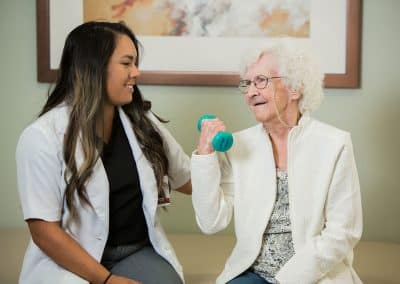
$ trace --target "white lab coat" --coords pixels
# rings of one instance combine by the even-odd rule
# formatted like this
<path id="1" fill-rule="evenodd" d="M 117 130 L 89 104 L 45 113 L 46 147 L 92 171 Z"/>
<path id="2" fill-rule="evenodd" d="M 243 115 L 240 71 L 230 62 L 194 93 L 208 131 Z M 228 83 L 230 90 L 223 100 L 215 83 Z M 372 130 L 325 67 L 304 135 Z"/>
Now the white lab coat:
<path id="1" fill-rule="evenodd" d="M 359 182 L 355 163 L 350 134 L 312 119 L 305 113 L 297 126 L 290 131 L 288 139 L 288 159 L 287 166 L 288 176 L 290 217 L 295 254 L 277 273 L 276 278 L 280 283 L 306 284 L 315 283 L 325 284 L 330 283 L 344 284 L 361 282 L 352 266 L 353 248 L 362 234 L 362 215 Z M 198 224 L 203 232 L 210 234 L 221 230 L 228 225 L 233 214 L 237 242 L 220 275 L 217 280 L 218 284 L 225 283 L 242 273 L 253 264 L 261 249 L 262 237 L 273 209 L 276 193 L 276 172 L 271 141 L 260 123 L 253 127 L 234 134 L 234 147 L 224 154 L 192 155 L 191 167 L 192 177 L 192 198 Z"/>
<path id="2" fill-rule="evenodd" d="M 86 186 L 88 196 L 94 210 L 87 206 L 81 206 L 76 201 L 81 219 L 81 226 L 74 222 L 66 226 L 66 221 L 70 215 L 64 199 L 65 186 L 64 175 L 66 165 L 63 159 L 63 140 L 68 122 L 69 108 L 64 105 L 60 105 L 39 118 L 24 130 L 18 142 L 16 154 L 18 186 L 23 211 L 24 219 L 38 218 L 48 221 L 60 221 L 64 230 L 79 242 L 82 247 L 97 260 L 100 261 L 108 235 L 109 217 L 109 184 L 105 170 L 100 158 L 95 167 L 92 176 Z M 169 241 L 160 223 L 158 215 L 158 193 L 154 173 L 150 165 L 140 148 L 127 116 L 120 107 L 119 114 L 136 162 L 143 198 L 143 208 L 150 240 L 155 250 L 171 264 L 183 280 L 182 268 Z M 30 240 L 25 256 L 19 282 L 23 284 L 72 284 L 80 284 L 89 282 L 59 266 L 45 254 Z M 186 183 L 190 178 L 190 160 L 180 146 L 162 124 L 149 112 L 147 115 L 159 131 L 163 139 L 169 163 L 168 179 L 172 189 L 176 189 Z M 75 155 L 78 169 L 83 160 L 82 148 L 78 147 Z"/>

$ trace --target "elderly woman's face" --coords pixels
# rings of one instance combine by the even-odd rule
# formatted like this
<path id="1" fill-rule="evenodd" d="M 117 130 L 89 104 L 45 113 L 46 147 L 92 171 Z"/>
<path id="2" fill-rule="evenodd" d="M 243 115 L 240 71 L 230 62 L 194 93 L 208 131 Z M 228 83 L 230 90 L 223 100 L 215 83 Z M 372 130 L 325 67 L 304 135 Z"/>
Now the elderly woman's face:
<path id="1" fill-rule="evenodd" d="M 249 66 L 243 79 L 252 81 L 245 94 L 245 100 L 254 114 L 257 121 L 264 123 L 273 122 L 274 120 L 278 120 L 277 113 L 277 109 L 281 115 L 286 111 L 289 100 L 289 91 L 284 82 L 281 78 L 281 74 L 278 73 L 278 67 L 276 59 L 272 56 L 267 54 L 261 57 L 257 62 Z"/>

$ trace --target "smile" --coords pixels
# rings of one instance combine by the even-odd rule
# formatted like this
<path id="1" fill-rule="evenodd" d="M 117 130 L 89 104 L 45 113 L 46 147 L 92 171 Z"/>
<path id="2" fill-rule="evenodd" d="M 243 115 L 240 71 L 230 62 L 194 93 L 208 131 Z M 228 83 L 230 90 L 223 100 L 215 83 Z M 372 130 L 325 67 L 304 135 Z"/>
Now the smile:
<path id="1" fill-rule="evenodd" d="M 252 106 L 258 106 L 266 104 L 266 102 L 262 102 L 258 103 L 256 103 Z"/>
<path id="2" fill-rule="evenodd" d="M 135 86 L 131 84 L 127 84 L 126 86 L 129 90 L 133 91 L 134 87 Z"/>

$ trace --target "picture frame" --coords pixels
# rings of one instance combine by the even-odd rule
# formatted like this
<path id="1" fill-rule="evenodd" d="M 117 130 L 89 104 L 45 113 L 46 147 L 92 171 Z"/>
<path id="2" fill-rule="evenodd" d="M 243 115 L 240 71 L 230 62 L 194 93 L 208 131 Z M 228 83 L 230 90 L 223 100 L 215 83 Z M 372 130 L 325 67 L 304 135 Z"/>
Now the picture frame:
<path id="1" fill-rule="evenodd" d="M 334 21 L 345 21 L 337 23 L 344 27 L 343 39 L 344 37 L 343 50 L 338 57 L 343 57 L 343 71 L 337 72 L 326 71 L 324 85 L 327 88 L 360 88 L 360 82 L 361 20 L 361 0 L 341 0 L 345 2 L 345 6 L 344 17 Z M 202 66 L 202 70 L 175 70 L 173 66 L 167 70 L 159 70 L 157 67 L 150 70 L 141 70 L 141 75 L 138 79 L 138 84 L 165 85 L 187 85 L 228 86 L 236 86 L 239 80 L 239 75 L 235 70 L 215 71 L 212 70 L 208 71 L 206 66 Z M 57 77 L 57 69 L 52 67 L 51 60 L 51 34 L 50 29 L 51 17 L 50 0 L 36 0 L 37 45 L 37 78 L 39 82 L 54 82 Z M 168 56 L 173 56 L 173 50 L 168 52 Z M 208 56 L 214 56 L 218 59 L 218 54 L 212 54 Z M 155 42 L 163 42 L 162 37 Z M 238 63 L 240 58 L 236 58 Z M 151 54 L 147 57 L 151 58 Z"/>

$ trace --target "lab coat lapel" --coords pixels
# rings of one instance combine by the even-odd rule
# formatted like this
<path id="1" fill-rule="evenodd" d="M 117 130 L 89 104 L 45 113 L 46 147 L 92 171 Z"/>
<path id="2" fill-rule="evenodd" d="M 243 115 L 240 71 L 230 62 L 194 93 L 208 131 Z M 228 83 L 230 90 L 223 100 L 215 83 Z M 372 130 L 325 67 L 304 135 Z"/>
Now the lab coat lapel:
<path id="1" fill-rule="evenodd" d="M 106 227 L 108 227 L 109 207 L 109 184 L 108 180 L 107 175 L 102 162 L 100 158 L 99 158 L 94 166 L 92 175 L 89 179 L 86 185 L 86 190 L 88 197 L 95 212 L 101 220 L 105 223 Z M 82 147 L 80 143 L 78 143 L 77 148 L 75 154 L 76 163 L 78 168 L 82 165 L 84 161 L 84 157 Z"/>
<path id="2" fill-rule="evenodd" d="M 106 173 L 103 165 L 101 159 L 98 159 L 93 169 L 93 172 L 86 184 L 86 191 L 92 207 L 99 219 L 103 221 L 107 228 L 108 226 L 109 204 L 108 202 L 109 196 L 109 185 Z M 64 104 L 59 106 L 59 118 L 56 120 L 54 125 L 57 135 L 59 135 L 60 143 L 63 143 L 70 112 L 69 107 Z M 79 142 L 78 144 L 75 153 L 76 164 L 78 169 L 81 167 L 84 161 L 84 156 L 82 146 Z M 85 210 L 91 210 L 89 206 L 82 205 L 77 194 L 75 196 L 75 204 Z M 62 172 L 60 177 L 61 179 L 62 188 L 65 188 L 64 174 L 66 169 L 66 166 L 64 162 Z M 60 148 L 60 158 L 61 160 L 63 155 L 62 148 Z"/>
<path id="3" fill-rule="evenodd" d="M 135 135 L 133 131 L 131 123 L 128 117 L 120 107 L 119 112 L 121 120 L 131 148 L 136 164 L 138 172 L 142 194 L 143 194 L 143 208 L 146 216 L 151 218 L 152 223 L 154 222 L 155 218 L 154 218 L 157 207 L 158 194 L 156 181 L 153 170 L 151 165 L 144 155 L 142 151 Z"/>

